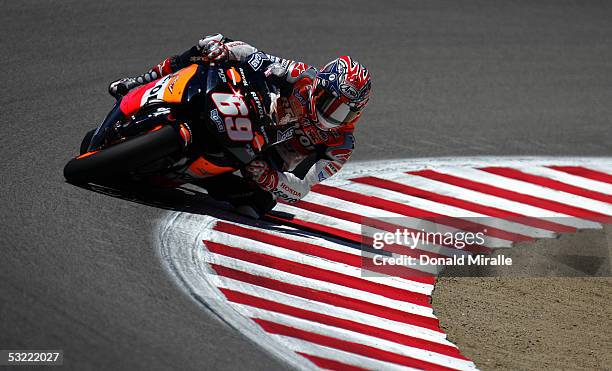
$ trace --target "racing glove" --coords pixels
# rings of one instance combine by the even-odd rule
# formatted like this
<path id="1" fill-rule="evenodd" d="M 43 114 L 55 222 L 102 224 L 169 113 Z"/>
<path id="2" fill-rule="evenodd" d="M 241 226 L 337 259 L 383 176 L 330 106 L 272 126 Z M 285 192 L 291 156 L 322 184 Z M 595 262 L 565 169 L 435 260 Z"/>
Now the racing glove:
<path id="1" fill-rule="evenodd" d="M 246 167 L 246 170 L 251 179 L 263 190 L 271 193 L 274 200 L 289 204 L 296 203 L 310 192 L 310 188 L 318 181 L 314 179 L 314 174 L 301 179 L 291 173 L 279 171 L 272 168 L 266 161 L 260 160 L 255 160 Z M 320 166 L 325 167 L 330 161 L 320 161 L 308 172 L 311 173 L 324 170 Z"/>
<path id="2" fill-rule="evenodd" d="M 267 191 L 271 191 L 277 187 L 279 179 L 278 178 L 278 172 L 271 168 L 267 162 L 263 160 L 255 160 L 248 164 L 246 168 L 249 178 L 253 180 L 259 187 Z"/>
<path id="3" fill-rule="evenodd" d="M 270 193 L 274 200 L 289 204 L 298 202 L 302 198 L 309 192 L 312 185 L 309 180 L 303 180 L 288 172 L 287 173 L 275 170 L 266 161 L 260 160 L 254 160 L 246 167 L 246 171 L 251 180 L 255 182 L 261 189 Z"/>
<path id="4" fill-rule="evenodd" d="M 279 58 L 280 61 L 272 63 L 263 71 L 267 77 L 272 76 L 282 79 L 291 84 L 293 84 L 304 77 L 308 77 L 312 79 L 316 77 L 317 70 L 313 67 L 311 67 L 301 62 Z"/>
<path id="5" fill-rule="evenodd" d="M 297 202 L 308 194 L 312 186 L 329 178 L 338 172 L 348 160 L 351 155 L 354 148 L 354 136 L 350 133 L 345 133 L 344 138 L 342 142 L 326 148 L 323 156 L 316 161 L 308 170 L 303 178 L 298 177 L 292 173 L 279 171 L 272 168 L 268 162 L 264 160 L 254 160 L 245 167 L 246 172 L 245 176 L 253 181 L 263 190 L 271 193 L 274 200 L 289 204 Z"/>
<path id="6" fill-rule="evenodd" d="M 196 47 L 200 52 L 204 58 L 210 62 L 215 62 L 217 63 L 226 61 L 229 57 L 229 52 L 228 48 L 224 42 L 224 36 L 221 34 L 215 34 L 206 36 L 198 41 Z"/>

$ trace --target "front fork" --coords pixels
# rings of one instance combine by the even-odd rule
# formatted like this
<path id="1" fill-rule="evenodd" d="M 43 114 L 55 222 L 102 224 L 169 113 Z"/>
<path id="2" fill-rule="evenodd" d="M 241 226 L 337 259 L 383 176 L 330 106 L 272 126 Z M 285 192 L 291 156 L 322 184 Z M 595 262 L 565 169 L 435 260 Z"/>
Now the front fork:
<path id="1" fill-rule="evenodd" d="M 120 104 L 121 100 L 117 100 L 113 108 L 95 131 L 90 141 L 87 151 L 89 152 L 97 150 L 105 143 L 107 136 L 107 131 L 115 124 L 119 122 L 126 117 L 120 109 Z"/>

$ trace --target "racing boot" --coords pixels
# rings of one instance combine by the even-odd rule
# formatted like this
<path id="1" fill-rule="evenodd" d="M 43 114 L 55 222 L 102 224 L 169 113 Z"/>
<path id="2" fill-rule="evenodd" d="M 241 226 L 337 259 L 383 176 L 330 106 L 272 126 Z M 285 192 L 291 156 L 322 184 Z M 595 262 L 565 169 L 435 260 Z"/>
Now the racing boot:
<path id="1" fill-rule="evenodd" d="M 109 85 L 109 94 L 118 100 L 127 94 L 132 89 L 138 86 L 143 85 L 167 75 L 178 70 L 184 64 L 178 56 L 171 56 L 162 61 L 147 72 L 135 77 L 128 77 L 122 78 L 113 82 Z"/>
<path id="2" fill-rule="evenodd" d="M 117 100 L 121 99 L 124 96 L 132 89 L 140 85 L 137 80 L 137 78 L 127 77 L 111 82 L 108 89 L 110 95 L 114 97 Z"/>

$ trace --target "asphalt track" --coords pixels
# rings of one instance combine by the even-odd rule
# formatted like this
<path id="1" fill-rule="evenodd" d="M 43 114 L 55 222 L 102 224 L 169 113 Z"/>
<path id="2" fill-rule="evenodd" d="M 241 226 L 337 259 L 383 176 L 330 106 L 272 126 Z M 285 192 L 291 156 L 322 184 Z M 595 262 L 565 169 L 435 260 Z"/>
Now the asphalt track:
<path id="1" fill-rule="evenodd" d="M 264 50 L 318 65 L 339 54 L 350 53 L 371 68 L 374 81 L 374 97 L 357 135 L 358 147 L 354 159 L 480 155 L 533 155 L 612 156 L 610 121 L 612 117 L 612 48 L 612 4 L 603 2 L 425 2 L 348 2 L 192 3 L 152 1 L 111 3 L 2 1 L 0 13 L 2 82 L 0 114 L 2 251 L 0 255 L 0 348 L 63 348 L 67 365 L 74 369 L 236 369 L 247 364 L 250 370 L 283 366 L 231 329 L 199 309 L 168 277 L 151 243 L 153 229 L 165 210 L 77 188 L 63 182 L 61 170 L 67 159 L 76 152 L 83 132 L 96 125 L 113 103 L 106 93 L 107 82 L 120 76 L 140 73 L 163 57 L 189 48 L 202 33 L 218 32 L 250 42 Z"/>

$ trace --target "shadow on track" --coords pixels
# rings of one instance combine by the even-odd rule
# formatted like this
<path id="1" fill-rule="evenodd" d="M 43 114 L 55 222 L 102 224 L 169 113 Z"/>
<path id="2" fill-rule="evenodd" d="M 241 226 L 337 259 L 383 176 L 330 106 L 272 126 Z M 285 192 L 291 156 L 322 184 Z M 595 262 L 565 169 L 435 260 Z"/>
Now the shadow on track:
<path id="1" fill-rule="evenodd" d="M 194 214 L 211 216 L 224 221 L 265 229 L 285 234 L 309 238 L 317 237 L 336 243 L 362 250 L 364 246 L 349 240 L 323 232 L 301 227 L 291 222 L 295 215 L 286 212 L 272 211 L 266 216 L 259 220 L 251 219 L 236 213 L 234 208 L 227 202 L 217 200 L 207 194 L 204 189 L 191 185 L 174 188 L 156 186 L 146 183 L 124 181 L 105 184 L 82 184 L 68 183 L 77 187 L 108 196 L 140 204 L 167 210 Z M 374 249 L 372 252 L 381 253 Z"/>

